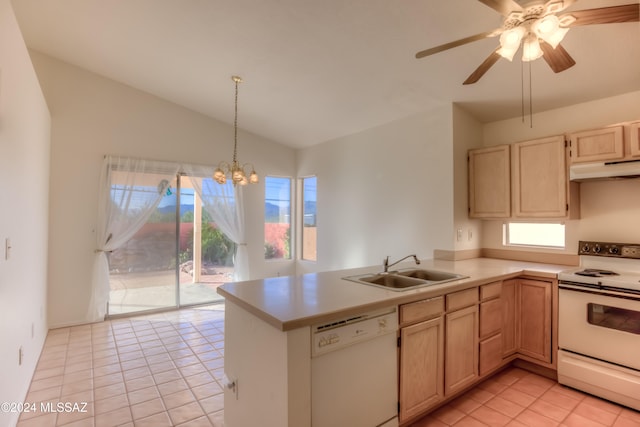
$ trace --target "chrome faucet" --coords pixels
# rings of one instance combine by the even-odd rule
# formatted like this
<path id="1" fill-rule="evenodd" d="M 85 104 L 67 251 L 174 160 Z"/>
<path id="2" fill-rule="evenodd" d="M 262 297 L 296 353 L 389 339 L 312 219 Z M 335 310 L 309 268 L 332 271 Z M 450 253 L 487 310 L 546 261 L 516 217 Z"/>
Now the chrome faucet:
<path id="1" fill-rule="evenodd" d="M 408 258 L 413 257 L 417 265 L 420 264 L 420 261 L 414 253 L 413 255 L 409 255 L 391 264 L 389 264 L 389 256 L 386 256 L 384 260 L 383 261 L 384 273 L 388 273 L 388 269 L 393 266 L 403 261 Z"/>

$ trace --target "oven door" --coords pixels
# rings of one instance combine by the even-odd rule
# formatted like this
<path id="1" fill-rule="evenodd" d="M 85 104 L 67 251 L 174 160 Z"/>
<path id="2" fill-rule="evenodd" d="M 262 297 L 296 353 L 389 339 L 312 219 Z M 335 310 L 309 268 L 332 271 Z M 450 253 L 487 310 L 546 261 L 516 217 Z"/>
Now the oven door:
<path id="1" fill-rule="evenodd" d="M 558 340 L 559 348 L 568 351 L 640 371 L 640 295 L 628 295 L 617 292 L 583 288 L 578 285 L 566 284 L 561 283 L 559 287 L 559 335 Z"/>

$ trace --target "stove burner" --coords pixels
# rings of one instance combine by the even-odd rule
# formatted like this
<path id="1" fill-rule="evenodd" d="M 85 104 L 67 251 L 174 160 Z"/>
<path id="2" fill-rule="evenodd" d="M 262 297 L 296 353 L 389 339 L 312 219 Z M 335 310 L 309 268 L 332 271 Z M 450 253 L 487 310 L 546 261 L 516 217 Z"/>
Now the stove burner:
<path id="1" fill-rule="evenodd" d="M 608 270 L 596 269 L 590 268 L 588 268 L 581 271 L 575 273 L 576 275 L 592 277 L 601 277 L 619 275 L 618 273 Z"/>

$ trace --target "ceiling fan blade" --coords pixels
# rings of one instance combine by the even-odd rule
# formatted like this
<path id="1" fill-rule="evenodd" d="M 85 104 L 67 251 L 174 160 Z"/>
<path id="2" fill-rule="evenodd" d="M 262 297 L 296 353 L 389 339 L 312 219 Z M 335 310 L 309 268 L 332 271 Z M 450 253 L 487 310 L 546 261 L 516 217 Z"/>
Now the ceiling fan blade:
<path id="1" fill-rule="evenodd" d="M 471 36 L 451 42 L 428 49 L 416 53 L 415 57 L 418 59 L 456 47 L 480 40 L 485 39 L 483 38 L 493 37 L 499 34 L 501 30 L 493 30 Z"/>
<path id="2" fill-rule="evenodd" d="M 492 52 L 476 70 L 463 82 L 463 85 L 473 84 L 477 82 L 501 57 L 496 51 Z"/>
<path id="3" fill-rule="evenodd" d="M 478 0 L 482 3 L 491 8 L 495 10 L 504 16 L 508 16 L 512 12 L 519 12 L 523 10 L 521 6 L 513 0 Z"/>
<path id="4" fill-rule="evenodd" d="M 540 46 L 543 52 L 543 57 L 552 70 L 556 73 L 562 72 L 576 64 L 576 62 L 560 44 L 554 49 L 551 45 L 541 40 Z"/>
<path id="5" fill-rule="evenodd" d="M 570 24 L 571 27 L 585 25 L 629 22 L 636 22 L 640 20 L 640 4 L 636 3 L 637 4 L 632 4 L 582 10 L 569 12 L 567 15 L 573 16 L 576 20 Z"/>

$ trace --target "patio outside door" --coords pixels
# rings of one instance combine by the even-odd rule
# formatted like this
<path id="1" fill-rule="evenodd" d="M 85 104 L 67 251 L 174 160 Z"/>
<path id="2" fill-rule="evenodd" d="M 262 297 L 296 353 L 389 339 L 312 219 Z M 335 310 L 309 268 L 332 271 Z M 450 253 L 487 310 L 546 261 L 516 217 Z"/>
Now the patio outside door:
<path id="1" fill-rule="evenodd" d="M 174 308 L 182 306 L 223 301 L 214 289 L 221 284 L 230 281 L 233 273 L 232 255 L 234 247 L 209 219 L 208 215 L 203 211 L 200 199 L 195 193 L 188 177 L 179 175 L 172 182 L 155 211 L 147 221 L 126 244 L 109 254 L 110 276 L 110 295 L 108 316 Z M 139 191 L 157 191 L 155 187 L 139 189 Z"/>

